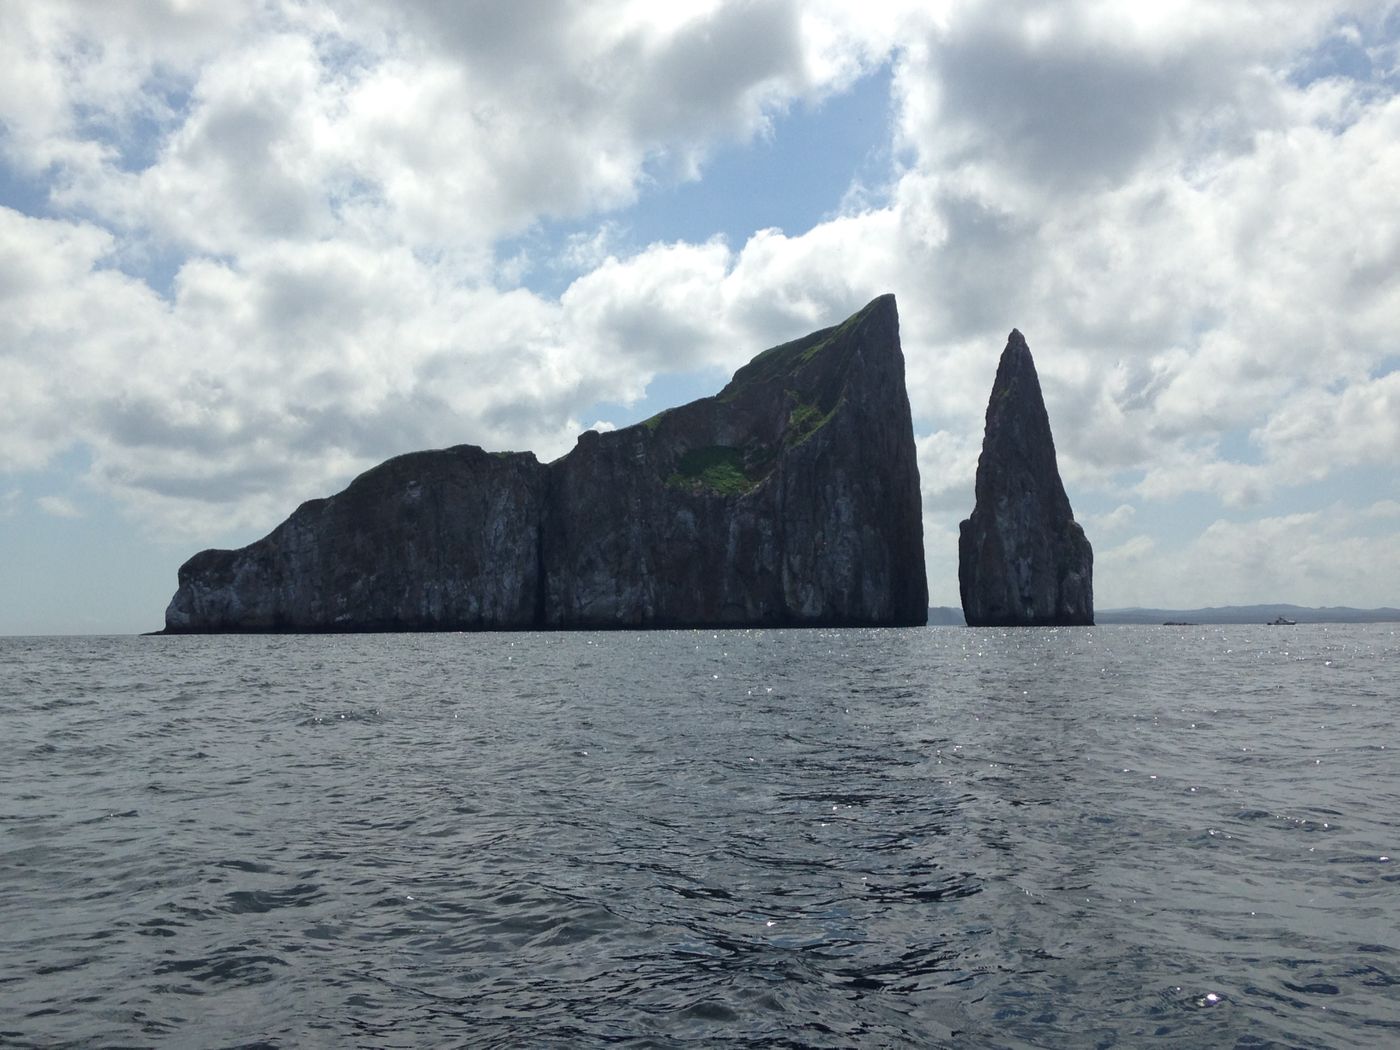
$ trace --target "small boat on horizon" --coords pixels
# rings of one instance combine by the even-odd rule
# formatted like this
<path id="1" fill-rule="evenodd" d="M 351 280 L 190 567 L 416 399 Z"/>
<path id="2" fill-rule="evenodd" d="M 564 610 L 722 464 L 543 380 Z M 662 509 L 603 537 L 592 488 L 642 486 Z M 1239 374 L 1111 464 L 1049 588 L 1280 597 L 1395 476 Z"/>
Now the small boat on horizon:
<path id="1" fill-rule="evenodd" d="M 1296 620 L 1291 620 L 1281 615 L 1272 621 L 1270 621 L 1265 625 L 1274 626 L 1292 626 L 1296 625 Z"/>

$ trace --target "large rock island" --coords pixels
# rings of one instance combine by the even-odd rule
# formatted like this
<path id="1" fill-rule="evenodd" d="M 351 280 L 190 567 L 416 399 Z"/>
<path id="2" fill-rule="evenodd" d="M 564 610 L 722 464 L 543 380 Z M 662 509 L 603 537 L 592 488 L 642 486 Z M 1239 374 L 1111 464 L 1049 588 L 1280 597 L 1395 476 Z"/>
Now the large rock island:
<path id="1" fill-rule="evenodd" d="M 968 626 L 1093 625 L 1092 549 L 1081 527 L 1076 523 L 1058 471 L 1054 445 L 1036 369 L 1024 336 L 1013 328 L 1000 360 L 987 409 L 984 442 L 976 474 L 974 511 L 959 526 L 959 582 L 964 615 Z"/>
<path id="2" fill-rule="evenodd" d="M 766 351 L 739 370 L 721 392 L 612 433 L 583 433 L 571 453 L 544 465 L 531 453 L 489 453 L 470 445 L 402 455 L 368 471 L 335 496 L 305 503 L 268 536 L 240 550 L 204 550 L 180 567 L 178 589 L 166 612 L 166 633 L 258 631 L 377 631 L 793 625 L 914 626 L 925 623 L 927 604 L 919 481 L 894 298 L 886 294 L 841 324 Z"/>

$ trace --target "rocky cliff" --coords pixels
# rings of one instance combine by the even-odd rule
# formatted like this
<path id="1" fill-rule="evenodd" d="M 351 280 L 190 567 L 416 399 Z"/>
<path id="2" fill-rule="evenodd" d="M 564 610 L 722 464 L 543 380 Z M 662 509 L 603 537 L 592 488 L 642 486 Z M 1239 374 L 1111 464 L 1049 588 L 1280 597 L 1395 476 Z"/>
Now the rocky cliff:
<path id="1" fill-rule="evenodd" d="M 1075 520 L 1059 475 L 1052 435 L 1034 362 L 1021 332 L 1013 330 L 1001 357 L 987 409 L 984 442 L 976 473 L 975 504 L 971 517 L 961 523 L 959 545 L 959 581 L 965 621 L 972 626 L 1047 625 L 1093 625 L 1092 548 Z"/>
<path id="2" fill-rule="evenodd" d="M 540 539 L 547 487 L 545 470 L 531 453 L 489 453 L 467 445 L 399 456 L 364 473 L 338 495 L 305 503 L 266 537 L 240 550 L 206 550 L 189 559 L 179 570 L 179 587 L 166 612 L 166 632 L 209 631 L 476 629 L 532 623 L 536 617 L 541 576 Z"/>
<path id="3" fill-rule="evenodd" d="M 719 625 L 908 625 L 925 623 L 927 601 L 919 483 L 894 298 L 884 295 L 842 324 L 764 352 L 738 372 L 721 392 L 613 433 L 584 433 L 571 453 L 545 466 L 529 453 L 487 453 L 470 445 L 397 457 L 367 472 L 336 496 L 306 503 L 267 537 L 237 551 L 203 551 L 184 564 L 166 616 L 166 632 L 431 630 Z"/>

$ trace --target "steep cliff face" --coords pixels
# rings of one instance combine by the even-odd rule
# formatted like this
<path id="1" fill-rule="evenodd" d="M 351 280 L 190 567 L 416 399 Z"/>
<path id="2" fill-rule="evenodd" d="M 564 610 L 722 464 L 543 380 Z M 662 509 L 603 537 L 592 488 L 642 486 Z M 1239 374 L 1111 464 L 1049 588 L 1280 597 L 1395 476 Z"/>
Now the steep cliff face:
<path id="1" fill-rule="evenodd" d="M 1048 625 L 1089 625 L 1093 624 L 1092 548 L 1075 520 L 1059 475 L 1049 421 L 1032 357 L 1021 332 L 1013 330 L 1000 360 L 987 411 L 984 443 L 977 470 L 975 505 L 971 517 L 960 524 L 959 581 L 965 619 L 970 626 Z"/>
<path id="2" fill-rule="evenodd" d="M 179 587 L 166 612 L 166 631 L 389 630 L 477 629 L 531 622 L 536 615 L 540 573 L 539 543 L 546 488 L 545 469 L 531 453 L 490 453 L 466 445 L 396 457 L 364 473 L 334 497 L 306 502 L 264 539 L 236 551 L 208 550 L 192 557 L 179 570 Z"/>
<path id="3" fill-rule="evenodd" d="M 583 435 L 576 450 L 550 466 L 552 493 L 546 527 L 546 624 L 553 626 L 716 624 L 915 624 L 926 620 L 926 600 L 919 485 L 894 298 L 885 295 L 839 326 L 772 349 L 742 368 L 719 394 L 661 414 L 645 423 L 612 433 Z"/>
<path id="4" fill-rule="evenodd" d="M 167 631 L 484 629 L 521 627 L 598 628 L 700 625 L 907 625 L 925 622 L 927 600 L 918 476 L 894 299 L 885 295 L 840 325 L 766 351 L 740 370 L 722 392 L 613 433 L 585 433 L 570 454 L 544 467 L 529 453 L 488 454 L 469 446 L 399 457 L 368 472 L 337 496 L 305 504 L 269 536 L 239 551 L 205 551 L 184 564 L 167 616 Z"/>

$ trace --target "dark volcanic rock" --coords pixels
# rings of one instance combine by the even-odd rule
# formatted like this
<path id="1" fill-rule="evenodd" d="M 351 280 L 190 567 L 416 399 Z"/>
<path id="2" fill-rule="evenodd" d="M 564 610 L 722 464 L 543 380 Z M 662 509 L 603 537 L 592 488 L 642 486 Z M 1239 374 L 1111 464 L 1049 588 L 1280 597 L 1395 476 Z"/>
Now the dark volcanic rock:
<path id="1" fill-rule="evenodd" d="M 977 470 L 975 507 L 970 518 L 960 524 L 959 581 L 965 621 L 972 626 L 1049 625 L 1093 625 L 1092 548 L 1075 520 L 1059 475 L 1049 422 L 1033 360 L 1021 332 L 1013 330 L 1000 360 L 987 411 L 984 443 Z"/>
<path id="2" fill-rule="evenodd" d="M 571 453 L 544 467 L 529 453 L 488 454 L 470 446 L 398 457 L 364 474 L 337 496 L 305 504 L 267 537 L 239 551 L 205 551 L 184 564 L 166 619 L 168 632 L 256 630 L 389 630 L 716 625 L 909 625 L 925 623 L 927 601 L 919 484 L 894 298 L 884 295 L 841 325 L 768 350 L 743 367 L 721 392 L 614 433 L 584 433 Z"/>
<path id="3" fill-rule="evenodd" d="M 532 623 L 536 615 L 540 575 L 540 522 L 545 504 L 546 470 L 531 453 L 491 453 L 466 445 L 399 456 L 363 473 L 338 495 L 305 503 L 267 537 L 237 551 L 207 550 L 192 557 L 179 569 L 179 587 L 166 612 L 166 631 L 391 630 L 475 629 Z"/>
<path id="4" fill-rule="evenodd" d="M 923 624 L 926 614 L 920 495 L 894 299 L 885 295 L 843 324 L 767 351 L 742 368 L 719 394 L 666 412 L 640 425 L 611 433 L 582 435 L 576 450 L 551 466 L 552 493 L 545 534 L 546 572 L 545 623 L 552 626 L 724 624 Z"/>

